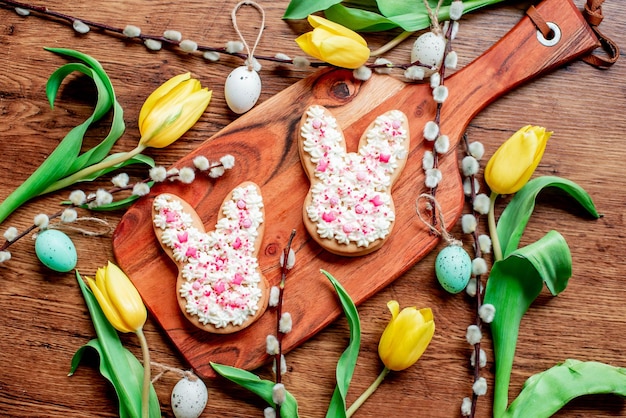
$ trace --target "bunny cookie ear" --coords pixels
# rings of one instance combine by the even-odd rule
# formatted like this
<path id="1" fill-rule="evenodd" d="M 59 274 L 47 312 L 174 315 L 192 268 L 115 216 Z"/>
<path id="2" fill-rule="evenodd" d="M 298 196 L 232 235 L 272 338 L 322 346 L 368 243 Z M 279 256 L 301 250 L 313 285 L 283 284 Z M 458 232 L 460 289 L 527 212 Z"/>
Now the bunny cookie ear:
<path id="1" fill-rule="evenodd" d="M 343 134 L 337 124 L 336 120 L 328 110 L 322 106 L 316 105 L 308 108 L 301 120 L 301 139 L 299 142 L 299 154 L 304 170 L 312 183 L 316 177 L 325 177 L 325 173 L 329 173 L 335 168 L 339 168 L 330 165 L 333 158 L 343 158 L 346 154 L 346 146 Z"/>
<path id="2" fill-rule="evenodd" d="M 166 253 L 177 265 L 179 271 L 176 286 L 177 299 L 183 315 L 192 323 L 199 328 L 212 333 L 224 334 L 236 332 L 248 326 L 258 319 L 266 309 L 269 296 L 269 284 L 260 271 L 257 259 L 264 231 L 264 211 L 260 190 L 256 184 L 247 181 L 236 188 L 223 200 L 215 231 L 205 232 L 201 219 L 190 205 L 179 197 L 169 194 L 158 195 L 153 202 L 153 226 L 157 239 Z"/>
<path id="3" fill-rule="evenodd" d="M 410 140 L 407 117 L 401 111 L 393 110 L 375 118 L 361 138 L 358 153 L 347 153 L 344 139 L 335 119 L 328 110 L 320 106 L 311 106 L 301 120 L 299 151 L 302 164 L 311 183 L 303 208 L 303 221 L 309 233 L 322 247 L 335 254 L 351 256 L 357 256 L 367 254 L 381 247 L 390 234 L 395 220 L 395 210 L 391 195 L 391 189 L 406 163 Z"/>
<path id="4" fill-rule="evenodd" d="M 367 166 L 375 170 L 383 172 L 388 177 L 389 183 L 383 186 L 389 189 L 395 182 L 405 166 L 409 152 L 410 140 L 408 133 L 408 120 L 405 114 L 398 110 L 391 110 L 379 116 L 371 123 L 363 134 L 359 142 L 359 153 L 366 161 Z"/>

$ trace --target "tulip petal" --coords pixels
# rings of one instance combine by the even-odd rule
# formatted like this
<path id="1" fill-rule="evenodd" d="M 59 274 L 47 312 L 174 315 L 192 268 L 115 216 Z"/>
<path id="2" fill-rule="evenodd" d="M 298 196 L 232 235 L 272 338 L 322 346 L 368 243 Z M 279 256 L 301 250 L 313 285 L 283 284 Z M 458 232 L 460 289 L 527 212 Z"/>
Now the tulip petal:
<path id="1" fill-rule="evenodd" d="M 102 292 L 98 284 L 97 280 L 87 277 L 86 278 L 87 282 L 107 319 L 115 329 L 123 333 L 134 332 L 122 320 L 117 311 L 113 307 L 106 294 Z"/>
<path id="2" fill-rule="evenodd" d="M 366 63 L 370 55 L 370 51 L 365 40 L 357 33 L 341 25 L 318 16 L 310 15 L 308 19 L 314 30 L 298 37 L 296 42 L 304 52 L 311 56 L 339 67 L 353 69 L 360 67 Z"/>
<path id="3" fill-rule="evenodd" d="M 389 301 L 387 305 L 393 317 L 384 331 L 379 343 L 379 356 L 388 369 L 396 371 L 404 370 L 412 365 L 419 359 L 426 349 L 430 342 L 434 334 L 435 326 L 431 309 L 425 308 L 418 311 L 415 307 L 405 308 L 398 313 L 399 307 L 397 301 Z"/>
<path id="4" fill-rule="evenodd" d="M 552 133 L 546 132 L 545 128 L 527 125 L 519 130 L 498 148 L 485 167 L 485 179 L 492 191 L 499 194 L 511 194 L 517 192 L 528 182 L 542 158 L 548 140 Z"/>
<path id="5" fill-rule="evenodd" d="M 323 60 L 323 59 L 319 53 L 318 49 L 313 44 L 313 32 L 308 32 L 298 37 L 295 41 L 304 52 L 309 55 L 313 57 L 318 59 Z"/>
<path id="6" fill-rule="evenodd" d="M 205 111 L 211 99 L 212 93 L 205 88 L 190 95 L 185 100 L 177 104 L 166 112 L 155 113 L 155 120 L 160 113 L 165 117 L 169 112 L 169 118 L 162 122 L 154 132 L 147 136 L 148 140 L 144 142 L 145 145 L 155 148 L 162 148 L 169 145 L 178 139 L 196 123 Z M 152 113 L 148 119 L 152 120 Z"/>
<path id="7" fill-rule="evenodd" d="M 388 300 L 387 306 L 389 310 L 392 315 L 392 320 L 397 318 L 399 311 L 399 305 L 398 301 L 394 300 L 390 300 L 389 302 Z"/>
<path id="8" fill-rule="evenodd" d="M 171 78 L 151 93 L 142 106 L 138 120 L 138 125 L 142 126 L 145 119 L 148 114 L 154 106 L 157 101 L 168 93 L 177 85 L 191 77 L 191 75 L 188 71 L 188 73 L 184 73 Z"/>
<path id="9" fill-rule="evenodd" d="M 310 15 L 307 19 L 311 25 L 315 28 L 322 28 L 328 32 L 343 37 L 349 38 L 363 46 L 367 46 L 367 44 L 363 37 L 362 37 L 355 32 L 339 24 L 319 16 L 314 15 Z"/>
<path id="10" fill-rule="evenodd" d="M 111 302 L 128 328 L 134 331 L 136 331 L 142 328 L 147 318 L 147 312 L 140 295 L 135 287 L 127 276 L 119 267 L 109 261 L 106 270 L 106 290 Z"/>

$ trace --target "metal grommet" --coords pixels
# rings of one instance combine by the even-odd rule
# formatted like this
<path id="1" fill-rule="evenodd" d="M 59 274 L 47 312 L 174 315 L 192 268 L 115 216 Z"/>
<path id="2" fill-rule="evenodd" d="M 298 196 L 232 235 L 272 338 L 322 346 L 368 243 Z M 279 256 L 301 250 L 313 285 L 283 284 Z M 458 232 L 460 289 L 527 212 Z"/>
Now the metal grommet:
<path id="1" fill-rule="evenodd" d="M 544 37 L 540 30 L 537 31 L 537 38 L 540 43 L 545 46 L 550 47 L 554 46 L 560 41 L 561 37 L 561 31 L 558 25 L 552 22 L 546 22 L 548 26 L 551 30 L 552 37 L 548 39 Z"/>

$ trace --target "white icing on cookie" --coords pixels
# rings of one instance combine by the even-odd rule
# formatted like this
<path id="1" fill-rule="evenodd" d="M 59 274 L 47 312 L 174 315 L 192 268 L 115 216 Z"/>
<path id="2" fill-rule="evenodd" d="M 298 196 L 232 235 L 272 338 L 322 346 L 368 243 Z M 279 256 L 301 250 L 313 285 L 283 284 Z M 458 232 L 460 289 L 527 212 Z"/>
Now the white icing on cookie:
<path id="1" fill-rule="evenodd" d="M 263 202 L 260 194 L 254 184 L 233 189 L 232 198 L 224 202 L 222 209 L 223 217 L 217 222 L 216 229 L 210 232 L 199 231 L 193 224 L 193 217 L 184 210 L 180 200 L 171 195 L 160 195 L 155 199 L 153 220 L 155 227 L 160 231 L 160 241 L 171 250 L 172 258 L 180 265 L 180 274 L 185 280 L 179 288 L 179 293 L 186 301 L 185 307 L 188 314 L 196 317 L 201 324 L 210 324 L 217 328 L 241 325 L 258 311 L 262 292 L 259 285 L 261 281 L 255 249 L 256 240 L 260 238 L 258 229 L 263 221 Z"/>
<path id="2" fill-rule="evenodd" d="M 394 110 L 379 116 L 367 132 L 357 153 L 347 153 L 343 137 L 335 119 L 322 106 L 312 106 L 307 111 L 301 127 L 302 149 L 309 157 L 314 166 L 314 172 L 308 174 L 313 184 L 311 188 L 311 202 L 305 209 L 307 216 L 316 226 L 320 238 L 335 240 L 340 244 L 355 244 L 360 248 L 365 248 L 377 240 L 385 239 L 390 233 L 395 217 L 390 191 L 398 169 L 403 167 L 408 153 L 408 137 L 406 117 L 402 112 Z"/>

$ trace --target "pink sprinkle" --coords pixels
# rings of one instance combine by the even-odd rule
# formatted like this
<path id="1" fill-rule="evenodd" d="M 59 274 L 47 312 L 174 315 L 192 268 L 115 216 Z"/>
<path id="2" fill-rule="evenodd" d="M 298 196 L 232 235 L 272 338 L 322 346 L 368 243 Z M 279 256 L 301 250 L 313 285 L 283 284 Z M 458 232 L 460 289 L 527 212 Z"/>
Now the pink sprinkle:
<path id="1" fill-rule="evenodd" d="M 237 207 L 240 209 L 242 209 L 246 208 L 246 202 L 242 199 L 240 199 L 237 203 Z"/>
<path id="2" fill-rule="evenodd" d="M 241 285 L 242 281 L 243 283 L 244 278 L 240 273 L 236 273 L 232 281 L 233 284 L 237 285 Z"/>
<path id="3" fill-rule="evenodd" d="M 321 159 L 318 163 L 316 169 L 319 172 L 325 172 L 328 167 L 329 163 L 330 162 L 326 159 Z"/>
<path id="4" fill-rule="evenodd" d="M 219 295 L 223 293 L 226 289 L 224 282 L 220 281 L 216 283 L 213 288 L 215 292 Z"/>
<path id="5" fill-rule="evenodd" d="M 186 257 L 196 258 L 197 254 L 197 248 L 195 247 L 188 247 L 185 254 Z"/>
<path id="6" fill-rule="evenodd" d="M 178 241 L 182 243 L 186 243 L 188 240 L 188 233 L 189 232 L 185 231 L 177 235 Z"/>
<path id="7" fill-rule="evenodd" d="M 336 217 L 335 213 L 331 211 L 332 212 L 326 212 L 322 214 L 322 219 L 327 222 L 331 222 L 335 220 L 336 218 Z"/>
<path id="8" fill-rule="evenodd" d="M 241 239 L 238 236 L 233 243 L 232 247 L 237 250 L 238 249 L 240 249 L 242 245 Z"/>
<path id="9" fill-rule="evenodd" d="M 384 163 L 388 163 L 390 159 L 391 155 L 389 154 L 380 154 L 379 159 L 380 162 Z"/>
<path id="10" fill-rule="evenodd" d="M 319 129 L 322 125 L 322 123 L 320 119 L 317 118 L 312 121 L 312 127 L 315 129 Z"/>
<path id="11" fill-rule="evenodd" d="M 196 291 L 200 289 L 201 288 L 201 284 L 197 281 L 195 281 L 192 285 L 193 290 L 197 290 Z"/>
<path id="12" fill-rule="evenodd" d="M 343 226 L 343 232 L 347 234 L 352 232 L 354 230 L 353 226 L 347 224 Z"/>
<path id="13" fill-rule="evenodd" d="M 364 208 L 361 204 L 355 206 L 355 212 L 358 214 L 362 214 L 364 212 Z"/>
<path id="14" fill-rule="evenodd" d="M 252 224 L 251 220 L 248 218 L 242 220 L 241 225 L 244 228 L 250 228 Z"/>
<path id="15" fill-rule="evenodd" d="M 169 211 L 168 210 L 165 214 L 167 224 L 168 223 L 173 223 L 176 219 L 176 213 Z"/>
<path id="16" fill-rule="evenodd" d="M 378 206 L 382 205 L 383 203 L 380 198 L 380 195 L 376 195 L 373 199 L 370 199 L 370 201 L 373 205 L 377 207 Z"/>
<path id="17" fill-rule="evenodd" d="M 339 202 L 339 199 L 336 197 L 334 196 L 329 199 L 329 203 L 334 206 L 335 204 L 336 206 Z"/>
<path id="18" fill-rule="evenodd" d="M 392 127 L 395 129 L 399 129 L 401 126 L 401 125 L 400 121 L 396 120 L 395 119 L 392 123 Z"/>
<path id="19" fill-rule="evenodd" d="M 362 181 L 366 179 L 367 177 L 367 173 L 362 171 L 361 171 L 357 173 L 357 179 L 358 181 Z"/>

